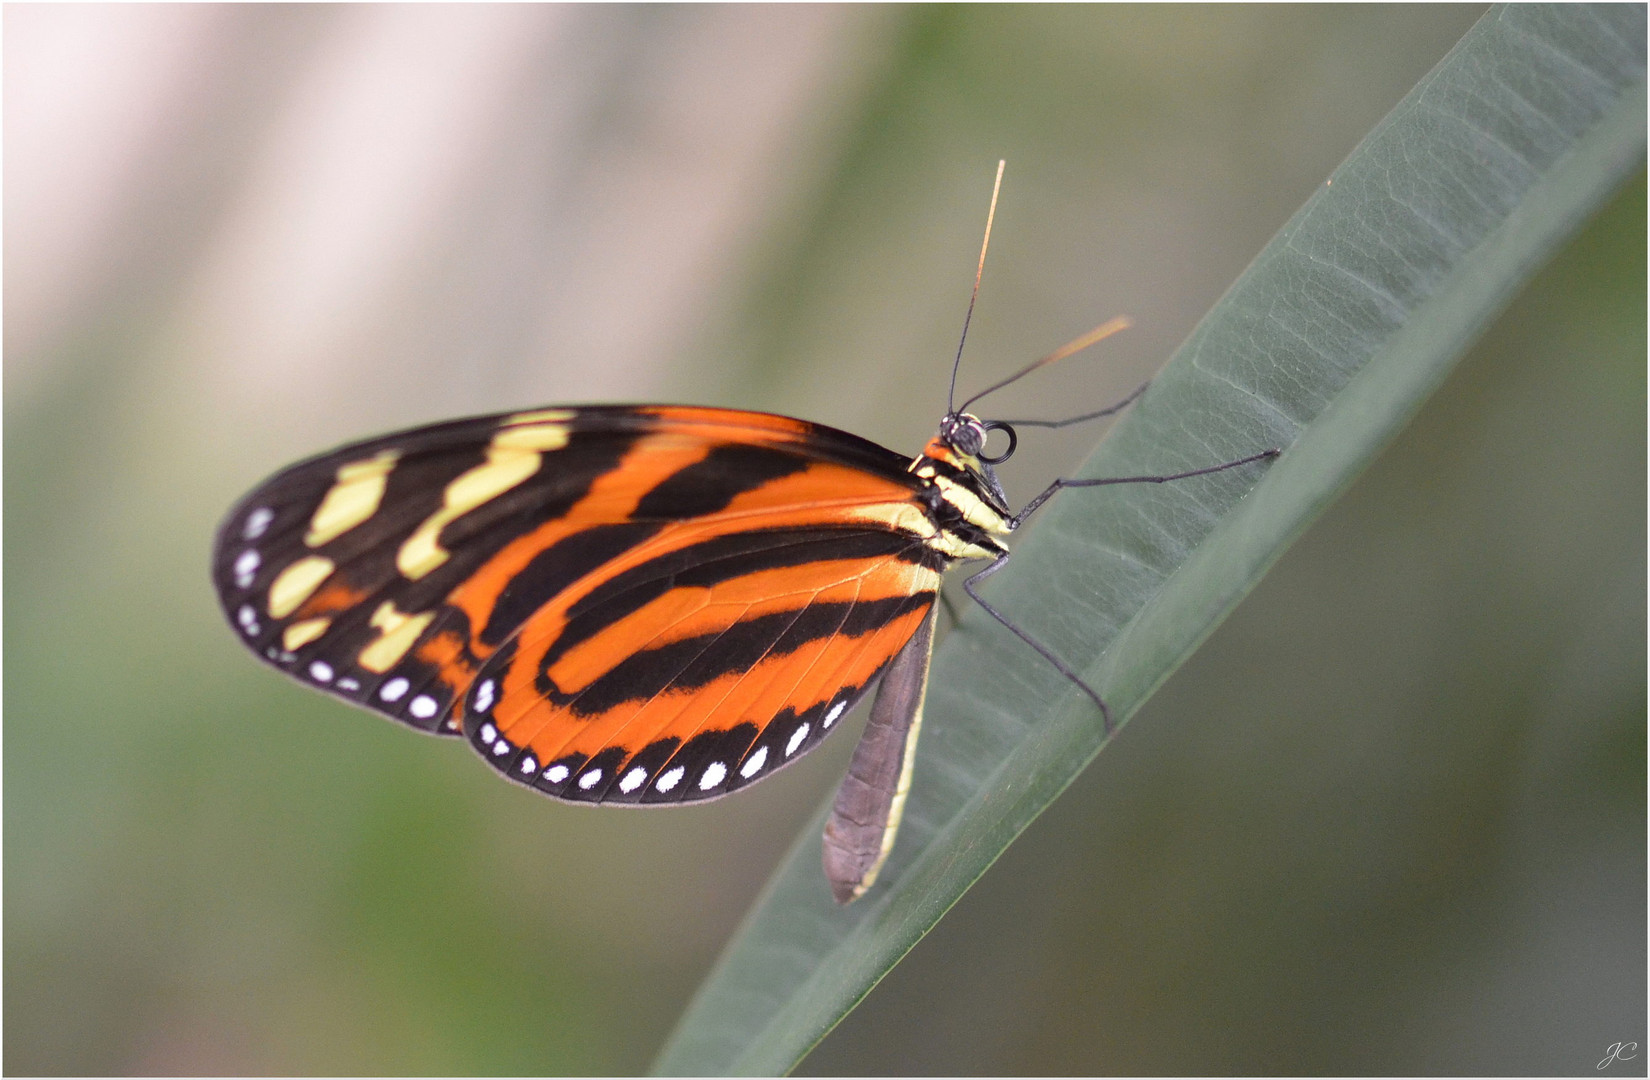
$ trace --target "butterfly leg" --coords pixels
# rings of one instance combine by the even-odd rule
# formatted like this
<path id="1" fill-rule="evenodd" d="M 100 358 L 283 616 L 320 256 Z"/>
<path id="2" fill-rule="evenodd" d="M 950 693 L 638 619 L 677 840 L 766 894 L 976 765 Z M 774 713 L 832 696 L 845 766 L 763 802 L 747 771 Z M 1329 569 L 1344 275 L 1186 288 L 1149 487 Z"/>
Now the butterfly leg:
<path id="1" fill-rule="evenodd" d="M 1056 493 L 1066 488 L 1142 483 L 1164 483 L 1219 472 L 1254 462 L 1276 458 L 1282 451 L 1278 449 L 1271 449 L 1239 459 L 1203 468 L 1173 474 L 1112 478 L 1088 479 L 1057 479 L 1008 522 L 1011 530 L 1017 528 Z"/>
<path id="2" fill-rule="evenodd" d="M 995 572 L 1005 564 L 1009 556 L 1005 554 L 1000 556 L 989 565 L 964 581 L 964 591 L 989 614 L 1052 664 L 1059 672 L 1085 692 L 1097 706 L 1101 713 L 1105 732 L 1109 735 L 1113 729 L 1109 709 L 1098 693 L 1053 653 L 978 595 L 975 585 Z"/>
<path id="3" fill-rule="evenodd" d="M 1086 693 L 1099 708 L 1107 735 L 1113 731 L 1110 712 L 1100 695 L 1075 672 L 1048 649 L 983 599 L 976 591 L 977 584 L 1001 568 L 1009 556 L 1003 555 L 964 582 L 965 592 L 989 614 L 1042 656 L 1063 675 Z M 1280 450 L 1272 449 L 1253 455 L 1201 469 L 1165 475 L 1095 479 L 1058 479 L 1009 521 L 1010 529 L 1017 528 L 1035 511 L 1062 489 L 1070 487 L 1086 487 L 1133 483 L 1160 483 L 1214 473 L 1257 461 L 1270 459 L 1279 455 Z"/>

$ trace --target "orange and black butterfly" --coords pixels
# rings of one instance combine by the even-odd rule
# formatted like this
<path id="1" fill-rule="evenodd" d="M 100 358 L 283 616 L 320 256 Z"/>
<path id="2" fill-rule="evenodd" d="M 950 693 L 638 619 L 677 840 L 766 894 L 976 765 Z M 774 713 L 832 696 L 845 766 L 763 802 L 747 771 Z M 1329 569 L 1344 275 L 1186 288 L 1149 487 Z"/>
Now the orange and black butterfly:
<path id="1" fill-rule="evenodd" d="M 976 595 L 973 586 L 1009 557 L 1003 539 L 1061 487 L 1178 479 L 1268 457 L 1275 451 L 1178 476 L 1058 481 L 1016 515 L 991 469 L 1014 449 L 1013 424 L 978 420 L 965 404 L 947 411 L 937 434 L 914 460 L 844 431 L 785 417 L 729 409 L 636 405 L 547 408 L 440 423 L 359 442 L 290 466 L 258 486 L 227 515 L 214 542 L 213 577 L 224 611 L 243 643 L 268 664 L 307 684 L 426 732 L 462 737 L 501 774 L 552 797 L 573 802 L 666 805 L 720 797 L 774 773 L 817 745 L 881 676 L 873 710 L 825 832 L 825 865 L 835 898 L 846 903 L 869 888 L 891 846 L 905 796 L 921 715 L 942 574 L 957 561 L 988 560 L 964 589 L 1093 698 L 1109 726 L 1104 703 L 1071 669 Z M 998 430 L 1010 440 L 1001 456 L 986 456 L 985 441 Z M 1026 371 L 1105 335 L 1112 323 Z"/>

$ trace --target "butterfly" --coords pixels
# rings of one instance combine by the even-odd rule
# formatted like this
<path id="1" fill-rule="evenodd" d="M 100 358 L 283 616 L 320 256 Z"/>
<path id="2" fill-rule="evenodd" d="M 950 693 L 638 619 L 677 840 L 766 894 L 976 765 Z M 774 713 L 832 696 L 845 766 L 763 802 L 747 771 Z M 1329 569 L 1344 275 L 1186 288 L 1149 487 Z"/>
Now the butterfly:
<path id="1" fill-rule="evenodd" d="M 1092 698 L 1109 728 L 1105 703 L 1074 671 L 974 591 L 1009 558 L 1005 538 L 1061 488 L 1179 479 L 1258 461 L 1276 450 L 1175 476 L 1058 481 L 1014 514 L 993 470 L 1018 444 L 1014 421 L 983 421 L 967 407 L 988 393 L 1119 328 L 1117 319 L 946 412 L 935 435 L 914 459 L 832 427 L 765 413 L 706 407 L 615 405 L 540 408 L 421 426 L 351 444 L 286 467 L 253 489 L 226 516 L 213 543 L 213 581 L 224 612 L 243 644 L 262 660 L 301 682 L 425 732 L 462 738 L 502 775 L 556 799 L 586 803 L 668 805 L 717 798 L 765 778 L 812 750 L 881 679 L 864 732 L 825 829 L 823 861 L 834 898 L 845 904 L 872 886 L 897 834 L 920 725 L 943 574 L 959 561 L 986 560 L 964 590 Z M 999 432 L 1009 440 L 1003 453 L 987 455 L 986 441 Z M 1049 427 L 1114 413 L 1140 392 L 1115 406 Z"/>

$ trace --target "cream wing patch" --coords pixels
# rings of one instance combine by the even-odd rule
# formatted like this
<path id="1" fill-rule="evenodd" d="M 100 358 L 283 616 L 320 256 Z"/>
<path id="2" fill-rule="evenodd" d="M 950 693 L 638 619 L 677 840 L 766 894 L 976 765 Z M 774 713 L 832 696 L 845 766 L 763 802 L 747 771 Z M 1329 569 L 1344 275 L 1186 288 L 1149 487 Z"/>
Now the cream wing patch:
<path id="1" fill-rule="evenodd" d="M 267 609 L 271 618 L 281 619 L 295 611 L 331 574 L 335 568 L 333 561 L 319 555 L 310 555 L 295 562 L 280 573 L 270 585 Z"/>
<path id="2" fill-rule="evenodd" d="M 409 651 L 434 618 L 434 611 L 413 615 L 400 612 L 392 601 L 383 601 L 375 611 L 370 621 L 371 626 L 380 631 L 381 636 L 363 649 L 358 658 L 361 667 L 378 674 L 386 673 Z"/>
<path id="3" fill-rule="evenodd" d="M 558 418 L 568 410 L 543 410 L 511 418 L 494 436 L 487 449 L 487 460 L 453 479 L 443 491 L 443 506 L 422 523 L 397 550 L 396 567 L 409 580 L 419 580 L 445 563 L 451 554 L 438 543 L 441 530 L 449 523 L 523 483 L 541 468 L 543 453 L 566 447 L 571 429 Z M 513 423 L 521 418 L 558 417 L 526 423 Z"/>
<path id="4" fill-rule="evenodd" d="M 318 617 L 291 624 L 283 633 L 282 643 L 285 650 L 291 652 L 321 637 L 331 625 L 331 617 Z"/>
<path id="5" fill-rule="evenodd" d="M 371 458 L 346 464 L 337 469 L 335 485 L 329 489 L 312 517 L 304 542 L 313 549 L 327 543 L 371 518 L 376 513 L 385 493 L 389 475 L 400 455 L 397 450 L 385 450 Z"/>
<path id="6" fill-rule="evenodd" d="M 842 516 L 853 520 L 874 522 L 919 539 L 928 539 L 935 535 L 936 527 L 921 508 L 908 502 L 899 502 L 848 508 Z"/>

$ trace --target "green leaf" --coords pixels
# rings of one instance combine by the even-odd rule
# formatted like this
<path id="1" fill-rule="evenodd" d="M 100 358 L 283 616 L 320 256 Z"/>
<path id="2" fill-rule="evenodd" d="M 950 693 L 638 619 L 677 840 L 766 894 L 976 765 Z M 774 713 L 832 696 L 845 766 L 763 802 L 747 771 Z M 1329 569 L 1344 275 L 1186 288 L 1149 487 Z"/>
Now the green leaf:
<path id="1" fill-rule="evenodd" d="M 991 601 L 1082 672 L 1124 722 L 1214 628 L 1289 544 L 1403 427 L 1479 332 L 1551 253 L 1645 157 L 1645 7 L 1622 5 L 1494 8 L 1367 138 L 1273 240 L 1204 320 L 1080 472 L 1086 476 L 1129 476 L 1191 469 L 1276 446 L 1285 450 L 1277 461 L 1187 481 L 1066 493 L 1049 505 L 984 591 Z M 877 888 L 848 909 L 833 905 L 819 866 L 819 816 L 799 838 L 661 1054 L 657 1070 L 677 1074 L 774 1073 L 788 1071 L 874 986 L 1106 744 L 1100 718 L 1083 694 L 981 612 L 969 612 L 936 654 L 925 730 L 902 836 Z"/>

